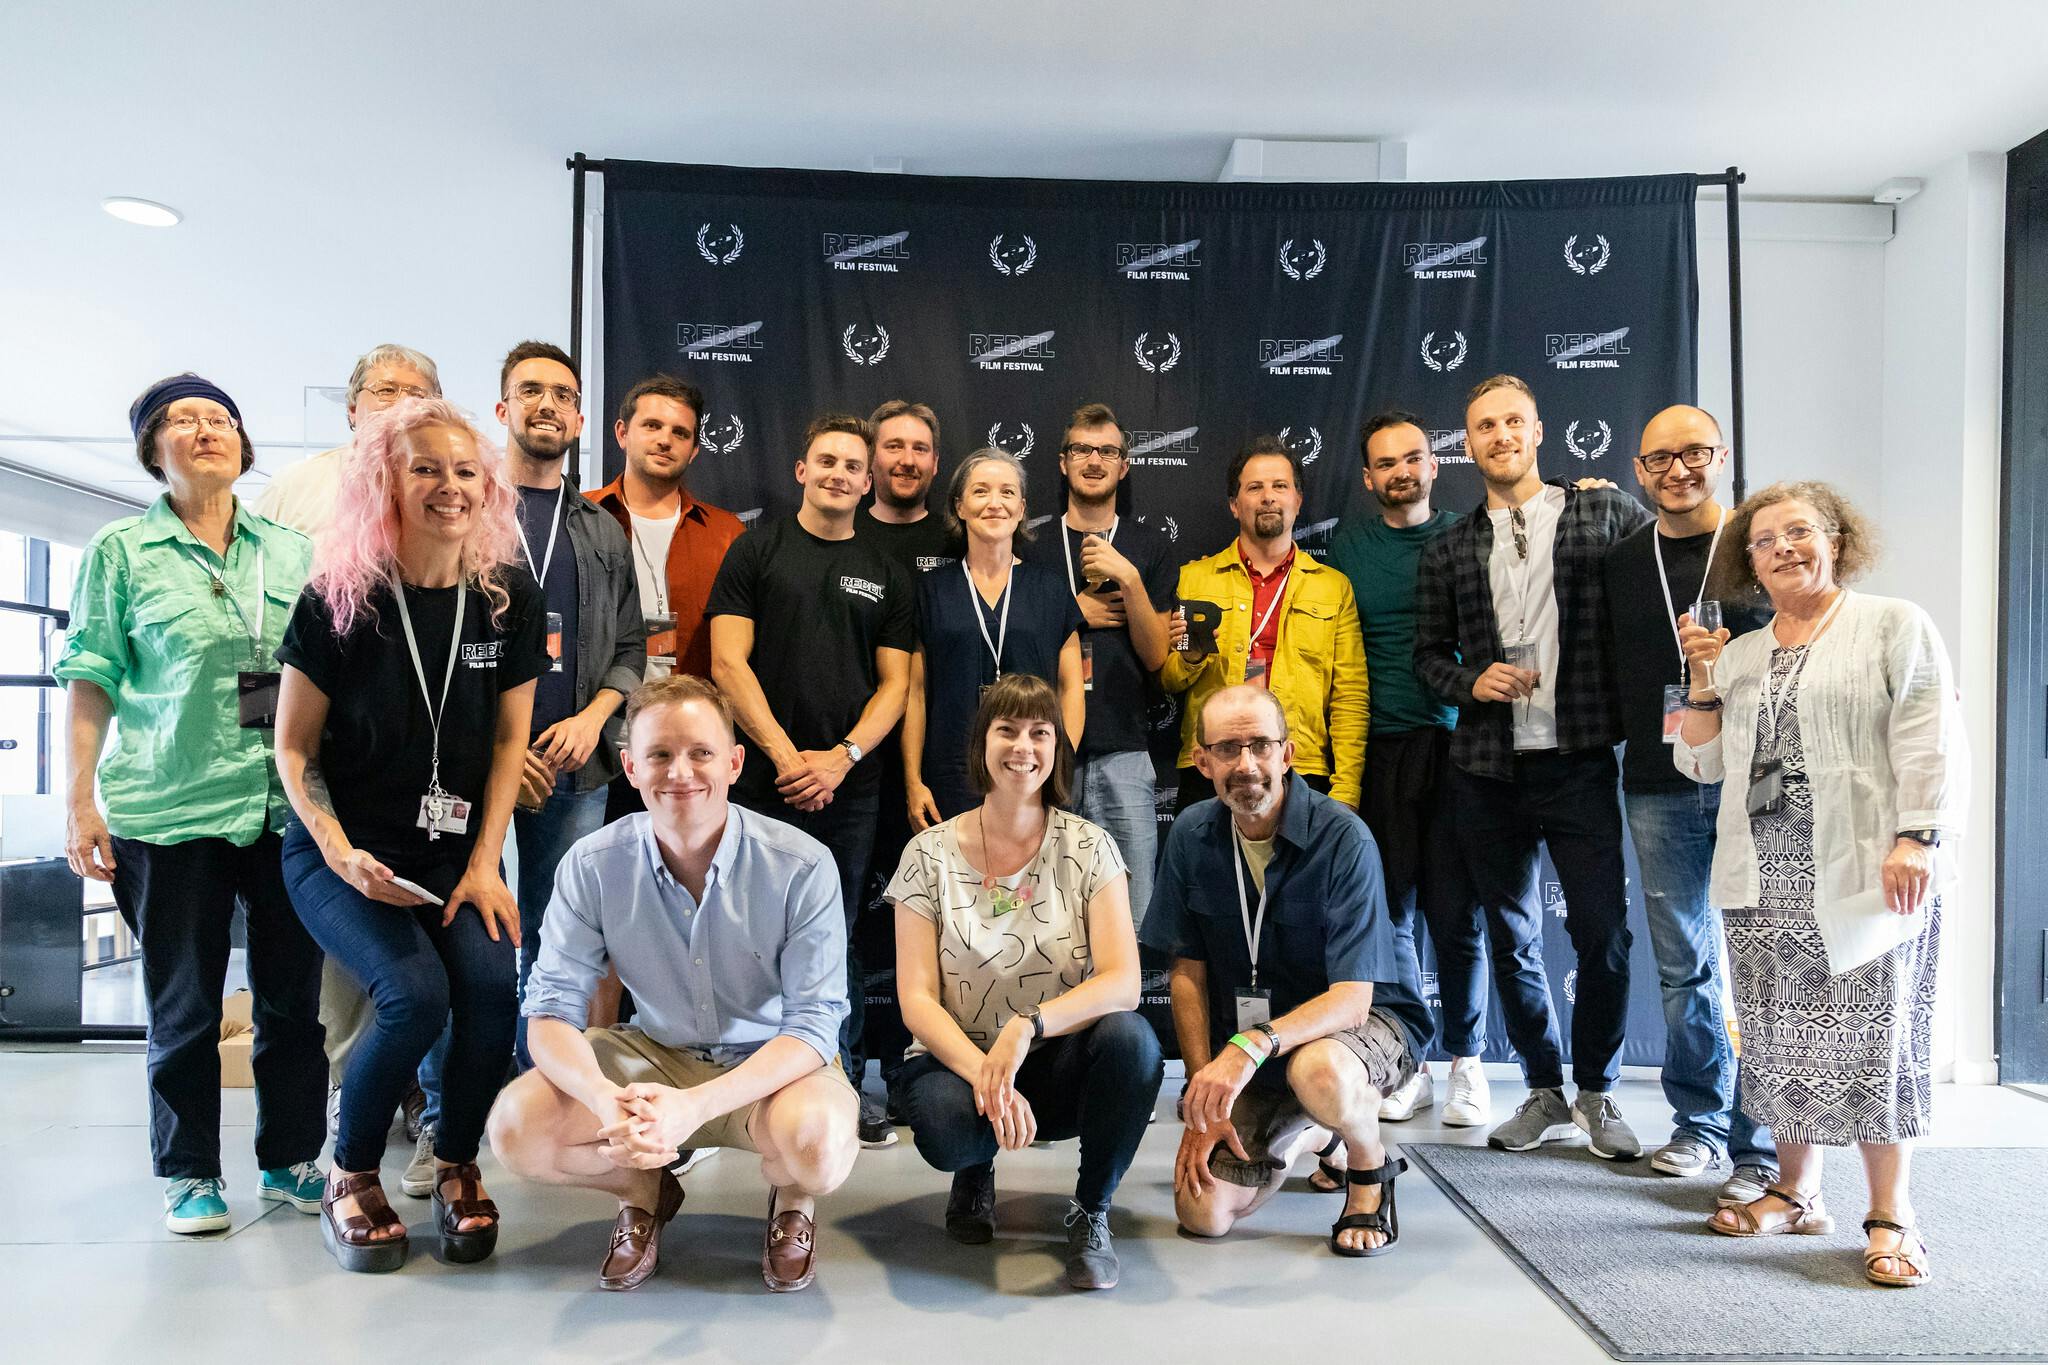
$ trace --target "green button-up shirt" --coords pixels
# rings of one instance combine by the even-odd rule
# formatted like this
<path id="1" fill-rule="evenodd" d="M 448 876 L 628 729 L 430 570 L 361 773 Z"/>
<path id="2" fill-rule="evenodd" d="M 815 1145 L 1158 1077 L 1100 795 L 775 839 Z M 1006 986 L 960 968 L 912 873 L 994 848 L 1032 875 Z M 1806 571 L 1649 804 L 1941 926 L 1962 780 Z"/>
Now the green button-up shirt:
<path id="1" fill-rule="evenodd" d="M 70 627 L 56 677 L 94 683 L 112 699 L 115 733 L 97 771 L 109 829 L 113 835 L 167 845 L 212 836 L 246 847 L 267 828 L 281 830 L 290 811 L 274 767 L 272 730 L 239 727 L 237 673 L 246 670 L 270 671 L 290 614 L 310 570 L 311 542 L 303 535 L 260 517 L 238 501 L 225 559 L 197 538 L 175 514 L 166 494 L 140 516 L 116 521 L 97 534 L 83 556 L 74 589 Z M 214 574 L 222 578 L 225 593 L 215 592 Z"/>

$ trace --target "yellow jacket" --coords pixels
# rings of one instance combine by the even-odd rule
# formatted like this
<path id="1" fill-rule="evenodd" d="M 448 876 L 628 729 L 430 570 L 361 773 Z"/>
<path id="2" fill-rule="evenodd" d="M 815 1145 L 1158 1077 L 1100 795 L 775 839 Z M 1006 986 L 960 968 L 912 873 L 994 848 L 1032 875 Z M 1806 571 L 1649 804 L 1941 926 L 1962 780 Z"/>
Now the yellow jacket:
<path id="1" fill-rule="evenodd" d="M 1369 710 L 1367 668 L 1353 591 L 1345 576 L 1298 548 L 1280 607 L 1278 636 L 1268 684 L 1283 708 L 1296 749 L 1295 768 L 1305 774 L 1330 777 L 1330 796 L 1355 809 L 1360 801 Z M 1216 555 L 1184 564 L 1179 573 L 1178 597 L 1213 602 L 1223 608 L 1217 651 L 1193 666 L 1182 653 L 1170 651 L 1159 676 L 1167 691 L 1185 693 L 1178 765 L 1191 767 L 1201 705 L 1216 691 L 1244 680 L 1251 628 L 1252 587 L 1235 540 Z"/>

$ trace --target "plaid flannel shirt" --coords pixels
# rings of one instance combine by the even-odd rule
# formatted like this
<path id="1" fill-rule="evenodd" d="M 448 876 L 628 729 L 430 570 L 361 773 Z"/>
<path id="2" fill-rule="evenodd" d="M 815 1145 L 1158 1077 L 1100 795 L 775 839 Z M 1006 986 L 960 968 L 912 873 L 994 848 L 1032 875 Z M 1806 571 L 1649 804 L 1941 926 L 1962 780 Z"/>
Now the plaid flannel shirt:
<path id="1" fill-rule="evenodd" d="M 1418 570 L 1415 665 L 1424 685 L 1461 712 L 1451 743 L 1451 759 L 1460 769 L 1477 776 L 1511 781 L 1513 774 L 1512 706 L 1508 703 L 1475 701 L 1471 690 L 1480 674 L 1504 657 L 1489 574 L 1494 528 L 1483 503 L 1475 512 L 1444 532 L 1425 551 Z M 1607 635 L 1603 559 L 1606 549 L 1652 519 L 1636 499 L 1617 489 L 1580 490 L 1562 481 L 1549 481 L 1566 494 L 1553 545 L 1554 589 L 1559 610 L 1560 660 L 1556 689 L 1558 748 L 1567 751 L 1614 745 L 1623 738 L 1618 690 Z"/>

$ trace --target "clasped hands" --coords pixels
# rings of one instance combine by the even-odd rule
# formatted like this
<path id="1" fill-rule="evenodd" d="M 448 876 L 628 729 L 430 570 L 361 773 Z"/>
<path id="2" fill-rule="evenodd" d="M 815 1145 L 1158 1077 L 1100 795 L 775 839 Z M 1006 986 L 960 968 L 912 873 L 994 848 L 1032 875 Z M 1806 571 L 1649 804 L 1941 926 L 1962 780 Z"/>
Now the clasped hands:
<path id="1" fill-rule="evenodd" d="M 637 1169 L 663 1169 L 675 1163 L 678 1152 L 711 1115 L 691 1091 L 654 1083 L 638 1083 L 612 1087 L 593 1108 L 600 1122 L 599 1152 L 616 1167 Z"/>

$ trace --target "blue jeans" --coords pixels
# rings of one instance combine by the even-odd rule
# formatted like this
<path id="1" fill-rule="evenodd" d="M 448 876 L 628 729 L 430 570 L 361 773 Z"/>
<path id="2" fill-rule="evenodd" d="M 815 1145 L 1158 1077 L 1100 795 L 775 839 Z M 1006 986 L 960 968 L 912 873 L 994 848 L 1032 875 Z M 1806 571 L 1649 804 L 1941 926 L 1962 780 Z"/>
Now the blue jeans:
<path id="1" fill-rule="evenodd" d="M 1150 754 L 1141 750 L 1093 755 L 1076 766 L 1074 777 L 1074 809 L 1077 814 L 1107 831 L 1115 841 L 1129 869 L 1129 905 L 1134 926 L 1141 926 L 1151 898 L 1158 842 L 1155 769 Z"/>
<path id="2" fill-rule="evenodd" d="M 373 1023 L 351 1055 L 344 1081 L 334 1163 L 344 1171 L 376 1170 L 380 1164 L 391 1117 L 423 1060 L 447 1028 L 448 1044 L 435 1156 L 456 1163 L 475 1160 L 488 1111 L 505 1077 L 517 1008 L 513 989 L 515 948 L 508 936 L 492 942 L 478 913 L 466 905 L 446 927 L 439 906 L 403 909 L 371 901 L 330 870 L 309 833 L 296 821 L 285 832 L 282 855 L 283 879 L 302 922 L 321 947 L 363 985 L 374 1012 Z"/>
<path id="3" fill-rule="evenodd" d="M 1723 1005 L 1721 916 L 1707 898 L 1721 788 L 1717 783 L 1682 791 L 1629 793 L 1625 797 L 1628 821 L 1642 877 L 1647 920 L 1659 978 L 1668 1038 L 1661 1082 L 1673 1112 L 1675 1130 L 1706 1142 L 1736 1163 L 1777 1167 L 1776 1147 L 1768 1130 L 1755 1124 L 1738 1106 L 1738 1065 L 1727 1031 Z"/>
<path id="4" fill-rule="evenodd" d="M 521 929 L 517 975 L 519 1001 L 523 1001 L 526 985 L 540 947 L 542 922 L 552 895 L 557 867 L 573 843 L 603 827 L 608 794 L 606 787 L 579 794 L 557 788 L 539 811 L 514 810 L 513 823 L 517 852 L 517 885 L 514 889 L 520 912 Z M 514 1050 L 520 1072 L 533 1066 L 527 1047 L 527 1023 L 522 1013 L 516 1024 Z"/>

